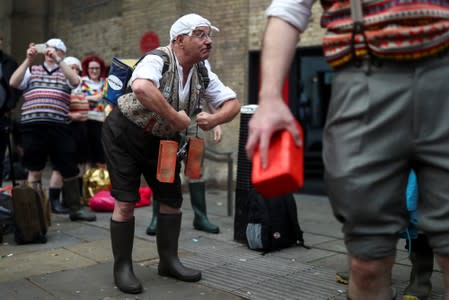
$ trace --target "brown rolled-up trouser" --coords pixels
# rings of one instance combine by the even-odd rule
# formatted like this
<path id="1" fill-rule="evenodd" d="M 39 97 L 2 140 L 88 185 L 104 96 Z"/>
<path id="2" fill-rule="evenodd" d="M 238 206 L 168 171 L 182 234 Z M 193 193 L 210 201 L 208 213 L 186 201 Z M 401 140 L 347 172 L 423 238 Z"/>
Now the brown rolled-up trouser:
<path id="1" fill-rule="evenodd" d="M 383 62 L 378 66 L 372 66 L 370 73 L 365 73 L 365 67 L 347 66 L 337 72 L 333 82 L 332 95 L 323 137 L 323 158 L 325 165 L 325 177 L 334 214 L 343 225 L 346 246 L 350 255 L 364 259 L 374 259 L 394 255 L 399 232 L 407 226 L 409 218 L 406 207 L 405 192 L 409 172 L 412 167 L 417 174 L 419 195 L 418 206 L 418 226 L 427 236 L 436 254 L 449 255 L 449 68 L 449 55 L 445 54 L 417 62 Z"/>

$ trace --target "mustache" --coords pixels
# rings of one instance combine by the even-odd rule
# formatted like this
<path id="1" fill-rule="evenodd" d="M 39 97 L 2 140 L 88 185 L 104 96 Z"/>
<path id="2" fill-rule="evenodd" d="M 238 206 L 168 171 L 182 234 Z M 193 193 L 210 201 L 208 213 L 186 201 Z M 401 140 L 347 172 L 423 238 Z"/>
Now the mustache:
<path id="1" fill-rule="evenodd" d="M 212 49 L 212 44 L 208 44 L 207 46 L 206 44 L 207 49 Z"/>

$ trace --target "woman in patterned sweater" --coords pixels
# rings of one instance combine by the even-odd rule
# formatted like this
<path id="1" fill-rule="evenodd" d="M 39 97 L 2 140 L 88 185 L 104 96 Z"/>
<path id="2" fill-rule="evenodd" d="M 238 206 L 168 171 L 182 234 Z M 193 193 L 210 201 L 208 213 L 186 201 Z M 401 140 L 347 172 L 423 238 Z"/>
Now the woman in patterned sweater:
<path id="1" fill-rule="evenodd" d="M 106 105 L 103 99 L 104 80 L 106 72 L 106 67 L 103 59 L 96 55 L 89 55 L 82 59 L 83 75 L 81 79 L 81 92 L 89 103 L 88 119 L 87 124 L 89 155 L 88 161 L 93 168 L 98 164 L 102 165 L 105 163 L 103 150 L 101 140 L 101 132 L 103 123 L 105 119 L 105 109 Z"/>

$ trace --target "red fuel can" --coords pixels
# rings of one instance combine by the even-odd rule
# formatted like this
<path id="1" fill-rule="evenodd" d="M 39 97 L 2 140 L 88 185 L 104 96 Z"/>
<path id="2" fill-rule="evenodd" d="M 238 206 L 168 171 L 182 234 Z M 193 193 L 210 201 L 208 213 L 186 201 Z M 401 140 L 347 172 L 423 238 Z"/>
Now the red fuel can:
<path id="1" fill-rule="evenodd" d="M 268 198 L 280 196 L 289 193 L 294 192 L 304 186 L 304 151 L 302 146 L 298 147 L 295 143 L 291 134 L 285 129 L 274 134 L 271 140 L 268 156 L 269 161 L 267 169 L 262 169 L 260 158 L 260 154 L 258 150 L 254 153 L 252 164 L 252 183 L 256 190 L 263 196 Z M 303 138 L 303 131 L 299 123 L 296 122 L 297 128 Z"/>

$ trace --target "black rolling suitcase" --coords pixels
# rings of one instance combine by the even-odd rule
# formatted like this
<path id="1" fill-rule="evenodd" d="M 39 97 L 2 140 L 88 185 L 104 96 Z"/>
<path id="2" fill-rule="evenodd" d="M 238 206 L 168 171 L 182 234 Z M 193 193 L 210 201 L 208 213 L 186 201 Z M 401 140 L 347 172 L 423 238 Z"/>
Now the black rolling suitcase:
<path id="1" fill-rule="evenodd" d="M 46 236 L 47 230 L 50 225 L 50 207 L 49 202 L 44 193 L 41 184 L 36 184 L 30 185 L 26 180 L 17 185 L 15 178 L 13 162 L 11 141 L 8 138 L 8 152 L 10 156 L 10 174 L 13 187 L 11 195 L 12 195 L 14 229 L 14 237 L 17 244 L 42 243 L 46 243 Z"/>

